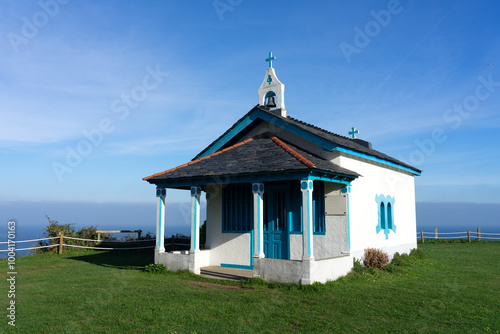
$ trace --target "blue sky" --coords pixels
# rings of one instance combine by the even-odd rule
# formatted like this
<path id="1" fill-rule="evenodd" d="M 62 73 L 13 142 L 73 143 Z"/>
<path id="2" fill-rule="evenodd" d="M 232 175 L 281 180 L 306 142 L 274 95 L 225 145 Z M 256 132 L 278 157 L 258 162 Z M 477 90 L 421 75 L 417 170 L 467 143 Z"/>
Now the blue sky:
<path id="1" fill-rule="evenodd" d="M 500 203 L 500 36 L 499 3 L 495 1 L 314 1 L 255 1 L 241 0 L 199 1 L 70 1 L 66 0 L 14 1 L 3 0 L 0 5 L 0 201 L 46 201 L 155 203 L 154 188 L 141 178 L 186 163 L 257 103 L 257 90 L 265 75 L 267 54 L 270 50 L 278 58 L 273 64 L 280 80 L 286 85 L 285 100 L 289 115 L 343 135 L 354 125 L 360 130 L 360 138 L 373 142 L 373 148 L 412 164 L 425 172 L 416 179 L 416 197 L 418 202 L 457 202 Z M 189 199 L 188 192 L 170 191 L 166 201 L 181 202 Z"/>

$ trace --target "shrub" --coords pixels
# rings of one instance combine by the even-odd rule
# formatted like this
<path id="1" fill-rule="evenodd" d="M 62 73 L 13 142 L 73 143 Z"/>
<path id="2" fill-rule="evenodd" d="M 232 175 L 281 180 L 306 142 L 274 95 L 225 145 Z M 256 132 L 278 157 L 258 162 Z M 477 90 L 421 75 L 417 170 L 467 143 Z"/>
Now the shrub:
<path id="1" fill-rule="evenodd" d="M 353 266 L 352 271 L 355 273 L 362 273 L 364 270 L 364 266 L 362 265 L 360 260 L 354 258 L 353 261 Z"/>
<path id="2" fill-rule="evenodd" d="M 46 214 L 46 218 L 49 224 L 45 228 L 43 235 L 46 238 L 50 238 L 59 237 L 60 232 L 67 237 L 73 237 L 85 239 L 93 239 L 97 241 L 97 226 L 83 227 L 77 232 L 73 224 L 61 224 L 56 220 L 52 220 Z M 33 251 L 36 253 L 40 253 L 48 251 L 56 252 L 59 239 L 53 239 L 51 240 L 43 240 L 38 242 L 37 246 L 45 246 L 54 245 L 54 247 L 43 248 Z M 64 243 L 70 245 L 90 246 L 94 246 L 95 242 L 89 242 L 80 240 L 66 239 L 65 238 Z M 107 239 L 110 237 L 101 235 L 101 239 Z"/>
<path id="3" fill-rule="evenodd" d="M 405 256 L 406 254 L 401 255 L 399 252 L 395 252 L 397 253 L 394 253 L 391 263 L 392 265 L 397 266 L 401 266 L 405 264 Z"/>
<path id="4" fill-rule="evenodd" d="M 78 231 L 74 235 L 78 238 L 86 239 L 90 239 L 97 240 L 97 227 L 95 226 L 91 226 L 89 227 L 83 227 Z M 101 239 L 105 240 L 107 236 L 109 239 L 109 236 L 105 235 L 101 235 Z"/>
<path id="5" fill-rule="evenodd" d="M 424 256 L 424 252 L 421 249 L 415 248 L 410 251 L 410 256 L 420 259 L 422 259 L 426 256 Z"/>
<path id="6" fill-rule="evenodd" d="M 389 261 L 389 257 L 387 253 L 382 251 L 382 250 L 371 248 L 370 248 L 365 249 L 363 264 L 368 268 L 381 268 L 385 266 Z"/>
<path id="7" fill-rule="evenodd" d="M 159 274 L 163 274 L 167 272 L 167 268 L 162 264 L 148 264 L 144 269 L 144 271 L 148 273 Z"/>

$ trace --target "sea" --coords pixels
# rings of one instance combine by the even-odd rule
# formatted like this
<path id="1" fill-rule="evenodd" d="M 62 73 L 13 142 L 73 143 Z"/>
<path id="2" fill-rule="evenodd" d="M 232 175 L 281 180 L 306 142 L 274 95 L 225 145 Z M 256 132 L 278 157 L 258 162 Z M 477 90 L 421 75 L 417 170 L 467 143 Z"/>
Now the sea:
<path id="1" fill-rule="evenodd" d="M 73 224 L 76 230 L 85 227 L 93 226 L 105 230 L 117 229 L 121 230 L 128 229 L 134 230 L 141 229 L 144 235 L 149 232 L 154 235 L 156 231 L 156 203 L 99 203 L 77 202 L 38 202 L 14 201 L 12 202 L 0 202 L 0 243 L 0 250 L 6 250 L 8 246 L 4 243 L 8 240 L 8 221 L 15 221 L 15 237 L 17 249 L 33 247 L 38 241 L 20 243 L 20 241 L 44 238 L 45 228 L 49 220 L 56 220 L 61 224 Z M 450 203 L 417 203 L 417 222 L 416 239 L 423 230 L 426 238 L 434 236 L 434 227 L 438 228 L 439 237 L 465 238 L 467 230 L 471 231 L 471 237 L 475 238 L 477 227 L 481 228 L 482 238 L 488 238 L 487 233 L 496 233 L 496 238 L 500 239 L 500 204 Z M 190 203 L 170 203 L 166 202 L 166 213 L 165 236 L 181 234 L 190 235 Z M 17 257 L 27 255 L 32 252 L 28 250 L 15 252 Z M 202 205 L 201 222 L 206 219 L 206 205 Z M 113 234 L 113 237 L 122 237 L 128 234 Z M 6 252 L 0 252 L 0 257 L 5 257 Z M 459 236 L 451 233 L 462 232 Z"/>

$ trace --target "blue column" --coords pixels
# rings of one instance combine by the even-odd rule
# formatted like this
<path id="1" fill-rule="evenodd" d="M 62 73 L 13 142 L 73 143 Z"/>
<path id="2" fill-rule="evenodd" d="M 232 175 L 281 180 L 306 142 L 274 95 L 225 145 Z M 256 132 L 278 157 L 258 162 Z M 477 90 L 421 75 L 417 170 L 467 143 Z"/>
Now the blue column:
<path id="1" fill-rule="evenodd" d="M 157 188 L 156 192 L 157 202 L 156 237 L 156 243 L 155 250 L 158 250 L 160 252 L 165 252 L 164 243 L 164 238 L 165 216 L 165 208 L 166 188 Z"/>
<path id="2" fill-rule="evenodd" d="M 263 249 L 264 244 L 263 231 L 263 206 L 264 184 L 262 183 L 254 183 L 252 186 L 253 197 L 254 221 L 254 252 L 253 257 L 264 258 L 265 256 Z"/>
<path id="3" fill-rule="evenodd" d="M 199 251 L 199 239 L 200 217 L 200 204 L 201 188 L 197 186 L 193 186 L 191 189 L 191 247 L 190 251 Z"/>
<path id="4" fill-rule="evenodd" d="M 341 193 L 346 195 L 346 202 L 347 228 L 348 248 L 350 251 L 351 247 L 350 228 L 350 215 L 349 198 L 349 194 L 351 191 L 351 187 L 349 186 L 343 186 L 345 187 L 341 188 Z"/>
<path id="5" fill-rule="evenodd" d="M 314 259 L 314 255 L 313 250 L 314 250 L 313 239 L 313 200 L 312 196 L 313 192 L 313 181 L 308 179 L 301 180 L 302 202 L 302 214 L 303 236 L 303 260 L 310 260 Z"/>

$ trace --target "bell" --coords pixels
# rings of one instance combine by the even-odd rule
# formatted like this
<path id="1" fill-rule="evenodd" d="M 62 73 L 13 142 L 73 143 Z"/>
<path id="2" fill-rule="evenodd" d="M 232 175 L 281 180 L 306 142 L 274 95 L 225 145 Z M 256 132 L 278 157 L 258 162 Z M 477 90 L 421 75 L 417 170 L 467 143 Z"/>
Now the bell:
<path id="1" fill-rule="evenodd" d="M 276 107 L 275 98 L 274 96 L 270 96 L 268 99 L 266 106 L 268 108 L 274 108 Z"/>

